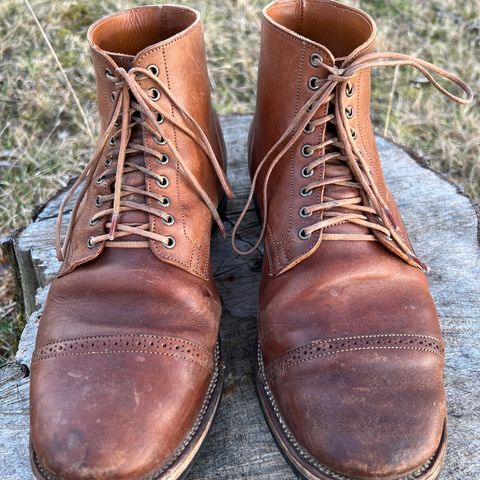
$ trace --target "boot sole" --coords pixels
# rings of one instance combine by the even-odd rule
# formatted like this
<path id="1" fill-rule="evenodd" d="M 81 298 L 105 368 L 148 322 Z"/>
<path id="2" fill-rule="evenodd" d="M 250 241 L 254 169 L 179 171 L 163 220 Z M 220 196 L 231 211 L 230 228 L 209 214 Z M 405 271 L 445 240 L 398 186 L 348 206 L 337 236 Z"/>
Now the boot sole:
<path id="1" fill-rule="evenodd" d="M 192 429 L 183 442 L 174 454 L 172 459 L 158 471 L 146 477 L 145 480 L 181 480 L 185 478 L 205 439 L 211 426 L 220 402 L 223 389 L 224 377 L 224 366 L 221 359 L 220 342 L 219 340 L 216 353 L 215 364 L 215 369 L 209 389 L 205 398 L 204 405 Z M 30 461 L 35 480 L 62 480 L 41 465 L 30 441 Z"/>
<path id="2" fill-rule="evenodd" d="M 275 441 L 287 462 L 300 477 L 305 480 L 362 480 L 357 478 L 347 476 L 337 473 L 325 465 L 321 464 L 312 458 L 307 452 L 303 451 L 291 434 L 287 436 L 285 429 L 289 432 L 264 378 L 260 346 L 258 345 L 255 357 L 255 383 L 265 419 Z M 439 477 L 445 456 L 446 448 L 446 419 L 440 445 L 430 460 L 423 466 L 418 468 L 418 476 L 411 476 L 413 473 L 391 480 L 435 480 Z"/>

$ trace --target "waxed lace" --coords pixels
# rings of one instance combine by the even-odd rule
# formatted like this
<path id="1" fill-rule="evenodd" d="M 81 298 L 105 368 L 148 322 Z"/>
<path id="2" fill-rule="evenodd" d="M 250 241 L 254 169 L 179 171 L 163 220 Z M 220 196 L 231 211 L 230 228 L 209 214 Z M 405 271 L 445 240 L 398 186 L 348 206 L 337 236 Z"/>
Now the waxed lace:
<path id="1" fill-rule="evenodd" d="M 312 161 L 301 171 L 304 177 L 311 176 L 315 168 L 333 161 L 347 166 L 350 173 L 313 182 L 303 187 L 300 193 L 306 197 L 315 189 L 331 185 L 349 187 L 358 191 L 358 195 L 340 200 L 324 196 L 321 203 L 304 207 L 300 213 L 305 218 L 316 212 L 322 212 L 321 220 L 299 231 L 300 238 L 307 239 L 316 231 L 320 231 L 320 240 L 379 240 L 408 263 L 426 270 L 426 266 L 415 254 L 399 234 L 399 226 L 381 194 L 362 152 L 355 142 L 356 133 L 348 124 L 349 108 L 345 103 L 342 86 L 349 88 L 353 87 L 350 81 L 360 71 L 374 67 L 410 65 L 415 68 L 442 93 L 450 99 L 460 104 L 467 105 L 473 100 L 473 93 L 469 86 L 457 76 L 426 61 L 404 54 L 388 52 L 365 54 L 351 60 L 347 59 L 340 68 L 322 63 L 318 66 L 328 70 L 329 75 L 323 80 L 313 77 L 315 82 L 312 86 L 316 90 L 295 116 L 284 133 L 261 161 L 253 176 L 250 192 L 246 203 L 234 227 L 232 237 L 232 245 L 237 254 L 246 255 L 257 249 L 265 234 L 268 218 L 268 185 L 273 170 L 288 151 L 303 134 L 328 123 L 333 125 L 336 135 L 317 145 L 304 145 L 302 152 L 305 157 L 312 157 Z M 240 250 L 236 243 L 237 232 L 252 202 L 260 173 L 268 164 L 261 193 L 264 208 L 261 233 L 253 246 L 246 250 Z M 369 228 L 369 234 L 341 233 L 325 233 L 325 229 L 342 223 L 350 223 Z M 466 98 L 459 97 L 447 90 L 434 78 L 433 74 L 443 77 L 460 87 L 466 94 Z M 319 107 L 330 103 L 334 108 L 334 113 L 328 113 L 322 118 L 314 118 Z M 313 159 L 317 151 L 325 152 Z"/>
<path id="2" fill-rule="evenodd" d="M 204 132 L 195 120 L 181 105 L 174 95 L 151 70 L 136 67 L 127 71 L 123 68 L 117 68 L 114 75 L 107 72 L 107 78 L 115 83 L 116 89 L 112 97 L 114 101 L 112 117 L 99 142 L 92 158 L 64 198 L 60 206 L 56 229 L 56 248 L 58 259 L 63 260 L 72 235 L 79 207 L 91 183 L 108 142 L 111 146 L 119 144 L 118 149 L 112 150 L 105 161 L 108 167 L 96 181 L 100 183 L 109 177 L 114 177 L 114 188 L 111 194 L 100 196 L 96 198 L 97 206 L 112 200 L 112 207 L 98 212 L 91 218 L 90 223 L 94 224 L 104 217 L 109 217 L 106 227 L 108 231 L 101 235 L 90 237 L 87 244 L 91 248 L 104 241 L 106 246 L 130 248 L 145 248 L 149 246 L 149 240 L 157 241 L 170 248 L 174 245 L 174 238 L 151 231 L 150 223 L 133 223 L 119 222 L 120 213 L 139 211 L 158 217 L 168 225 L 172 218 L 164 209 L 129 200 L 131 195 L 139 195 L 156 200 L 160 207 L 170 205 L 167 197 L 136 187 L 123 184 L 125 174 L 137 171 L 156 180 L 159 186 L 168 186 L 168 178 L 142 166 L 128 160 L 128 154 L 141 153 L 152 155 L 161 164 L 168 163 L 168 157 L 163 153 L 131 140 L 132 129 L 136 126 L 142 127 L 153 135 L 155 142 L 161 145 L 168 145 L 186 177 L 210 211 L 221 232 L 225 235 L 225 228 L 214 203 L 195 177 L 184 158 L 175 146 L 174 142 L 168 139 L 162 126 L 167 121 L 190 137 L 203 152 L 213 167 L 224 191 L 229 198 L 233 198 L 233 192 L 222 168 Z M 72 212 L 71 219 L 63 244 L 61 238 L 61 230 L 65 207 L 82 183 L 84 184 Z M 174 108 L 178 111 L 185 122 L 178 121 L 155 101 L 164 93 Z M 140 81 L 147 78 L 153 81 L 156 88 L 149 89 L 156 96 L 148 95 L 141 86 Z M 144 238 L 147 241 L 122 241 L 118 239 L 134 234 Z"/>

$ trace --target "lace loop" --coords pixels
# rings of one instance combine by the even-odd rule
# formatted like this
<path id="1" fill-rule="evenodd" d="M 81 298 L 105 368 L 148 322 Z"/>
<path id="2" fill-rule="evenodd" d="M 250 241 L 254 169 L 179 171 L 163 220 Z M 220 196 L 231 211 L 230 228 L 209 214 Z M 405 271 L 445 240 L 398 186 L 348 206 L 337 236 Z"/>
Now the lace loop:
<path id="1" fill-rule="evenodd" d="M 161 207 L 167 205 L 164 197 L 122 183 L 125 174 L 137 171 L 160 181 L 160 176 L 149 169 L 127 160 L 127 154 L 142 152 L 163 160 L 163 154 L 144 145 L 131 142 L 131 134 L 133 126 L 140 125 L 156 137 L 164 139 L 190 183 L 203 201 L 211 213 L 221 232 L 225 235 L 225 229 L 214 203 L 189 168 L 184 158 L 166 135 L 163 127 L 166 121 L 190 137 L 203 152 L 212 166 L 227 197 L 232 198 L 233 192 L 222 168 L 205 133 L 197 122 L 181 105 L 174 95 L 151 70 L 135 67 L 127 71 L 123 68 L 117 68 L 114 75 L 107 75 L 108 79 L 115 83 L 115 90 L 113 113 L 110 121 L 99 141 L 93 156 L 64 198 L 60 206 L 56 229 L 56 249 L 58 260 L 64 260 L 67 247 L 71 241 L 72 233 L 80 204 L 86 193 L 105 148 L 111 138 L 118 139 L 118 148 L 110 153 L 108 165 L 116 164 L 114 168 L 107 169 L 102 175 L 114 175 L 115 179 L 113 193 L 102 197 L 102 202 L 109 200 L 114 202 L 112 208 L 95 214 L 92 221 L 108 216 L 112 217 L 107 223 L 108 233 L 89 239 L 89 247 L 93 248 L 98 243 L 107 242 L 107 246 L 112 246 L 115 240 L 132 234 L 171 245 L 171 237 L 160 235 L 150 231 L 148 224 L 119 224 L 120 212 L 133 211 L 142 211 L 165 220 L 171 217 L 161 210 L 140 203 L 124 200 L 130 194 L 138 194 L 158 200 Z M 187 122 L 182 122 L 171 116 L 158 105 L 158 97 L 153 101 L 140 85 L 140 80 L 147 78 L 154 82 L 156 91 L 166 96 L 172 105 Z M 63 244 L 61 238 L 61 229 L 65 206 L 83 182 L 84 184 L 72 212 L 71 220 Z M 124 242 L 126 247 L 148 247 L 148 242 Z"/>
<path id="2" fill-rule="evenodd" d="M 403 54 L 387 52 L 365 54 L 353 59 L 347 58 L 341 68 L 322 64 L 329 74 L 321 86 L 300 109 L 284 133 L 271 148 L 259 164 L 253 176 L 250 191 L 245 205 L 233 229 L 232 238 L 232 247 L 239 255 L 247 255 L 257 249 L 265 234 L 268 218 L 268 185 L 272 172 L 283 157 L 301 136 L 310 133 L 305 131 L 305 125 L 310 130 L 316 126 L 329 122 L 335 126 L 338 138 L 333 141 L 327 140 L 321 144 L 309 147 L 311 152 L 323 149 L 329 142 L 339 148 L 339 152 L 327 153 L 318 158 L 312 158 L 312 162 L 306 167 L 310 170 L 333 159 L 341 160 L 347 165 L 355 182 L 348 184 L 360 190 L 360 196 L 350 205 L 342 204 L 350 210 L 357 210 L 361 213 L 330 212 L 326 214 L 328 218 L 302 230 L 306 239 L 315 231 L 320 231 L 323 239 L 373 240 L 378 239 L 384 242 L 394 242 L 393 251 L 407 262 L 424 269 L 426 267 L 397 233 L 398 226 L 394 218 L 375 183 L 363 154 L 357 146 L 348 123 L 347 112 L 341 90 L 338 86 L 346 84 L 360 71 L 376 67 L 409 65 L 417 69 L 438 90 L 451 100 L 464 105 L 471 103 L 474 94 L 465 82 L 455 75 L 428 62 Z M 247 250 L 240 250 L 236 243 L 237 232 L 252 202 L 259 176 L 269 162 L 261 190 L 262 202 L 264 208 L 261 232 L 255 244 Z M 324 229 L 344 222 L 348 222 L 367 227 L 372 231 L 373 235 L 362 235 L 352 234 L 348 239 L 346 235 L 323 233 Z M 434 74 L 444 78 L 455 84 L 465 92 L 466 98 L 459 97 L 445 88 L 434 78 Z M 314 120 L 317 108 L 330 102 L 335 106 L 335 114 L 325 115 L 322 119 Z M 308 212 L 323 211 L 340 206 L 332 199 L 325 198 L 327 203 L 312 207 Z M 310 184 L 302 189 L 306 192 L 325 185 L 325 181 Z M 332 183 L 339 184 L 350 182 L 350 176 L 336 178 Z M 376 216 L 382 224 L 368 220 L 362 213 Z"/>

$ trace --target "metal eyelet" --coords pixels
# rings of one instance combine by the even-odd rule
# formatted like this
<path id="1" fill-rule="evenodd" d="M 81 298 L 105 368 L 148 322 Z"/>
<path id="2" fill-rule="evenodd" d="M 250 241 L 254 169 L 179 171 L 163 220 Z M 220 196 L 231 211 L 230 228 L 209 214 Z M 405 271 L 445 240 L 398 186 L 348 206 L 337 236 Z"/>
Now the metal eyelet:
<path id="1" fill-rule="evenodd" d="M 98 222 L 99 219 L 97 218 L 98 219 L 91 218 L 89 221 L 89 225 L 91 226 L 95 226 Z"/>
<path id="2" fill-rule="evenodd" d="M 154 142 L 159 145 L 165 145 L 167 143 L 165 139 L 162 137 L 159 139 L 158 137 L 154 136 Z"/>
<path id="3" fill-rule="evenodd" d="M 160 179 L 156 179 L 156 184 L 161 188 L 167 188 L 169 184 L 169 181 L 167 177 L 165 176 L 161 176 L 161 181 Z"/>
<path id="4" fill-rule="evenodd" d="M 347 119 L 352 119 L 354 115 L 354 108 L 352 106 L 348 106 L 345 108 L 345 112 Z"/>
<path id="5" fill-rule="evenodd" d="M 157 65 L 153 64 L 147 66 L 147 70 L 149 70 L 153 75 L 158 76 L 159 72 L 159 69 Z"/>
<path id="6" fill-rule="evenodd" d="M 353 140 L 355 140 L 357 137 L 357 132 L 352 126 L 351 129 L 351 135 Z"/>
<path id="7" fill-rule="evenodd" d="M 299 229 L 298 235 L 300 239 L 305 240 L 309 238 L 310 238 L 311 234 L 308 233 L 307 234 L 305 229 L 301 229 L 300 231 Z"/>
<path id="8" fill-rule="evenodd" d="M 150 94 L 150 98 L 155 102 L 159 100 L 161 96 L 161 92 L 157 89 L 156 88 L 152 88 L 149 90 Z"/>
<path id="9" fill-rule="evenodd" d="M 103 202 L 100 195 L 97 195 L 96 200 L 95 198 L 95 203 L 96 207 L 101 207 L 103 204 Z"/>
<path id="10" fill-rule="evenodd" d="M 165 248 L 170 248 L 168 249 L 174 248 L 174 247 L 176 243 L 174 238 L 170 236 L 168 236 L 166 242 L 162 242 L 162 243 Z"/>
<path id="11" fill-rule="evenodd" d="M 308 122 L 304 129 L 304 133 L 309 134 L 313 133 L 315 129 L 314 125 L 313 127 L 311 123 L 312 122 Z"/>
<path id="12" fill-rule="evenodd" d="M 171 215 L 169 215 L 167 219 L 166 219 L 162 217 L 161 219 L 162 223 L 168 226 L 173 225 L 175 221 L 174 217 Z"/>
<path id="13" fill-rule="evenodd" d="M 299 212 L 299 215 L 303 218 L 307 218 L 311 216 L 312 214 L 312 212 L 308 213 L 306 210 L 307 207 L 302 207 Z"/>
<path id="14" fill-rule="evenodd" d="M 313 169 L 309 169 L 307 166 L 303 168 L 301 172 L 302 177 L 307 178 L 311 177 L 312 176 L 314 172 Z"/>
<path id="15" fill-rule="evenodd" d="M 162 205 L 164 207 L 169 207 L 171 204 L 171 202 L 169 198 L 167 197 L 162 197 L 162 201 L 159 200 L 160 205 Z"/>
<path id="16" fill-rule="evenodd" d="M 104 163 L 107 167 L 112 165 L 113 161 L 113 159 L 111 156 L 106 158 Z"/>
<path id="17" fill-rule="evenodd" d="M 310 144 L 304 144 L 301 150 L 302 155 L 306 158 L 311 157 L 313 154 L 314 153 L 312 149 Z"/>
<path id="18" fill-rule="evenodd" d="M 354 86 L 351 82 L 347 82 L 346 88 L 345 92 L 347 97 L 352 97 L 355 91 L 355 87 Z"/>
<path id="19" fill-rule="evenodd" d="M 111 95 L 111 101 L 114 102 L 116 98 L 116 92 L 112 92 Z"/>
<path id="20" fill-rule="evenodd" d="M 311 195 L 313 191 L 309 189 L 306 188 L 308 187 L 302 187 L 300 190 L 300 195 L 303 197 L 307 197 Z"/>
<path id="21" fill-rule="evenodd" d="M 95 237 L 91 236 L 90 236 L 87 241 L 87 246 L 90 250 L 91 249 L 95 248 L 96 243 L 95 245 L 94 241 Z"/>
<path id="22" fill-rule="evenodd" d="M 99 185 L 100 184 L 104 182 L 105 178 L 102 174 L 101 176 L 97 178 L 96 183 L 97 184 Z"/>
<path id="23" fill-rule="evenodd" d="M 111 137 L 109 141 L 110 146 L 115 146 L 117 141 L 116 137 Z"/>
<path id="24" fill-rule="evenodd" d="M 156 158 L 159 163 L 163 165 L 164 165 L 168 164 L 169 160 L 169 156 L 165 154 L 162 154 L 162 156 Z"/>
<path id="25" fill-rule="evenodd" d="M 117 78 L 114 72 L 109 68 L 105 68 L 105 77 L 110 80 L 113 81 L 113 80 L 117 80 Z"/>
<path id="26" fill-rule="evenodd" d="M 313 53 L 310 57 L 310 64 L 314 67 L 319 67 L 324 61 L 323 57 L 321 54 L 317 53 Z"/>
<path id="27" fill-rule="evenodd" d="M 156 117 L 156 121 L 158 124 L 162 124 L 164 122 L 165 118 L 163 114 L 159 113 L 157 113 Z"/>
<path id="28" fill-rule="evenodd" d="M 313 76 L 309 78 L 308 84 L 309 88 L 314 91 L 318 90 L 320 88 L 320 84 L 319 83 L 320 79 L 318 77 L 314 76 Z"/>

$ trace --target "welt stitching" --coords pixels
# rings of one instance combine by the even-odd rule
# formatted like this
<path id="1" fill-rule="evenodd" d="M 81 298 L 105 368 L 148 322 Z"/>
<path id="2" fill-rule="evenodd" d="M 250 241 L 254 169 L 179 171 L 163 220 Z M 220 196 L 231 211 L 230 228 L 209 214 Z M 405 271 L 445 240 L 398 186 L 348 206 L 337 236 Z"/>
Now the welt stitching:
<path id="1" fill-rule="evenodd" d="M 305 452 L 286 424 L 281 414 L 272 392 L 267 382 L 260 345 L 258 342 L 257 353 L 257 359 L 259 367 L 259 374 L 261 378 L 263 389 L 268 398 L 269 403 L 273 410 L 276 417 L 279 421 L 282 428 L 291 444 L 299 454 L 322 472 L 338 480 L 356 480 L 352 478 L 337 474 L 324 465 L 319 462 L 309 454 Z M 431 466 L 432 462 L 438 453 L 437 452 L 412 474 L 397 480 L 412 480 L 415 478 L 419 478 Z"/>
<path id="2" fill-rule="evenodd" d="M 206 414 L 211 401 L 212 394 L 218 384 L 219 374 L 219 363 L 218 342 L 215 350 L 213 374 L 206 394 L 204 398 L 200 412 L 193 426 L 184 438 L 184 440 L 172 455 L 167 463 L 163 466 L 161 470 L 145 478 L 145 480 L 152 480 L 159 479 L 163 473 L 169 468 L 191 442 L 194 435 L 200 426 L 203 419 Z M 44 476 L 46 480 L 59 480 L 57 477 L 52 475 L 44 469 L 44 468 L 39 462 L 35 451 L 32 451 L 33 457 L 35 464 Z"/>

